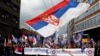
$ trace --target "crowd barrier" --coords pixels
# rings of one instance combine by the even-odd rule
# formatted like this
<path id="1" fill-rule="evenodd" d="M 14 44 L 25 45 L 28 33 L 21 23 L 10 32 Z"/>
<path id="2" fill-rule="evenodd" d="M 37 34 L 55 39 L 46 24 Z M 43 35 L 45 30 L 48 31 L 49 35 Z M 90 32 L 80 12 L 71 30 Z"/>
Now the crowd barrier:
<path id="1" fill-rule="evenodd" d="M 55 49 L 41 48 L 24 48 L 24 55 L 50 55 L 63 56 L 94 56 L 94 50 L 95 52 L 94 48 L 88 48 L 84 49 L 84 50 L 85 51 L 81 52 L 82 49 L 81 48 L 69 49 Z"/>

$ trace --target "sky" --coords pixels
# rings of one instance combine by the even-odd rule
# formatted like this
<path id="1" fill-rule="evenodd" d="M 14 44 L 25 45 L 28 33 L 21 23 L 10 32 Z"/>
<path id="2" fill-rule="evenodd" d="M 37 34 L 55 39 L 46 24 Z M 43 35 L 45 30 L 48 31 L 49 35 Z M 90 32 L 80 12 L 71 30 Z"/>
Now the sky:
<path id="1" fill-rule="evenodd" d="M 24 28 L 30 30 L 31 30 L 26 24 L 25 26 L 25 21 L 33 18 L 42 13 L 49 8 L 58 3 L 63 0 L 21 0 L 21 4 L 20 15 L 20 28 Z M 62 34 L 66 33 L 67 29 L 67 25 L 65 26 L 63 26 L 63 27 L 59 29 L 59 33 Z"/>

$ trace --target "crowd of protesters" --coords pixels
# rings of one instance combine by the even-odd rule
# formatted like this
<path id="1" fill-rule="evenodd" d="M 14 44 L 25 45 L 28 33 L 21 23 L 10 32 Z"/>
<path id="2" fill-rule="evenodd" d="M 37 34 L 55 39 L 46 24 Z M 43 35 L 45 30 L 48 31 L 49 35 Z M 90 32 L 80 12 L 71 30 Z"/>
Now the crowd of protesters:
<path id="1" fill-rule="evenodd" d="M 23 51 L 24 53 L 24 48 L 28 47 L 35 48 L 35 47 L 48 48 L 58 49 L 61 48 L 95 48 L 96 44 L 97 45 L 93 39 L 94 38 L 88 39 L 88 41 L 84 43 L 82 43 L 82 36 L 79 34 L 78 34 L 74 36 L 73 35 L 73 39 L 69 39 L 67 35 L 63 35 L 59 36 L 55 37 L 57 36 L 52 36 L 45 38 L 41 37 L 43 36 L 37 35 L 26 35 L 23 33 L 21 37 L 19 39 L 17 38 L 12 34 L 11 33 L 9 37 L 9 34 L 7 38 L 4 38 L 4 55 L 6 56 L 10 56 L 11 54 L 10 55 L 10 50 L 14 50 L 11 52 L 16 55 L 17 55 L 15 51 L 17 51 L 19 48 L 19 51 L 23 52 L 18 54 L 24 55 Z M 100 47 L 100 44 L 99 45 Z"/>

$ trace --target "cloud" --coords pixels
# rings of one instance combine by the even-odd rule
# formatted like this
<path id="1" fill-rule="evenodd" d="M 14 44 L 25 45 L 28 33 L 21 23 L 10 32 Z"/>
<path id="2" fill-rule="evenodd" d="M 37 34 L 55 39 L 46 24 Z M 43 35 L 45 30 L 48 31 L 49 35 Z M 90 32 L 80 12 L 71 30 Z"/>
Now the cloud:
<path id="1" fill-rule="evenodd" d="M 22 29 L 23 26 L 26 27 L 24 23 L 25 21 L 34 17 L 44 10 L 42 2 L 42 0 L 21 0 L 21 4 L 20 17 L 20 24 L 21 22 L 20 26 Z M 41 11 L 40 9 L 41 7 Z"/>

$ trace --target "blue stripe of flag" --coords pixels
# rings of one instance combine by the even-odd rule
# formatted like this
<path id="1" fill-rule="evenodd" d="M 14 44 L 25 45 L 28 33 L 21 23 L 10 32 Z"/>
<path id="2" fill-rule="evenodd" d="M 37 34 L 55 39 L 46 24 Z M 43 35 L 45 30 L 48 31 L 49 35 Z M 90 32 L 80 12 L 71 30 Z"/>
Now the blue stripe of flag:
<path id="1" fill-rule="evenodd" d="M 41 21 L 35 23 L 31 25 L 35 30 L 37 30 L 44 26 L 46 26 L 48 23 L 44 21 L 41 20 Z"/>
<path id="2" fill-rule="evenodd" d="M 77 7 L 77 5 L 80 3 L 75 1 L 75 0 L 70 0 L 68 4 L 62 8 L 52 14 L 55 16 L 56 16 L 59 20 L 60 18 L 68 9 L 72 8 Z"/>

